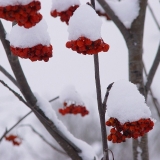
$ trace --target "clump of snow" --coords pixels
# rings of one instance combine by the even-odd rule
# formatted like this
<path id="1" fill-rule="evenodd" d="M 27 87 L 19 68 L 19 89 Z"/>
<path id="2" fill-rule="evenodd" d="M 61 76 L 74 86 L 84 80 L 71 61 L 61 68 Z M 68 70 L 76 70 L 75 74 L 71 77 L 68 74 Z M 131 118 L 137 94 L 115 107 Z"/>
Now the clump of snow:
<path id="1" fill-rule="evenodd" d="M 41 21 L 34 26 L 28 29 L 21 27 L 17 25 L 13 26 L 12 30 L 11 30 L 10 34 L 7 34 L 6 39 L 10 41 L 10 45 L 16 47 L 23 48 L 32 47 L 37 45 L 40 44 L 48 46 L 50 45 L 50 38 L 48 33 L 47 30 L 48 27 L 46 22 L 43 18 Z"/>
<path id="2" fill-rule="evenodd" d="M 82 101 L 81 97 L 77 91 L 76 90 L 74 86 L 72 85 L 67 85 L 69 86 L 65 86 L 62 90 L 60 94 L 60 102 L 62 103 L 66 102 L 68 106 L 69 105 L 73 104 L 80 105 L 84 105 L 83 101 Z"/>
<path id="3" fill-rule="evenodd" d="M 28 3 L 35 1 L 39 1 L 37 0 L 0 0 L 0 6 L 4 6 L 3 7 L 10 5 L 14 6 L 17 5 L 25 5 L 30 4 Z"/>
<path id="4" fill-rule="evenodd" d="M 94 41 L 101 38 L 101 28 L 102 22 L 100 18 L 93 8 L 91 6 L 87 5 L 83 5 L 76 9 L 76 10 L 71 18 L 70 17 L 68 30 L 69 34 L 69 40 L 77 40 L 78 38 L 83 36 L 84 37 L 88 38 L 93 41 Z"/>
<path id="5" fill-rule="evenodd" d="M 146 104 L 145 102 L 145 98 L 141 95 L 136 86 L 132 83 L 126 80 L 120 80 L 116 82 L 115 82 L 112 87 L 110 91 L 107 103 L 107 111 L 109 116 L 112 117 L 117 118 L 122 124 L 129 121 L 130 122 L 136 121 L 142 118 L 151 118 L 151 112 L 149 108 Z"/>
<path id="6" fill-rule="evenodd" d="M 56 10 L 59 12 L 64 11 L 65 11 L 70 7 L 74 5 L 80 5 L 80 1 L 78 0 L 52 0 L 52 6 L 51 11 Z"/>
<path id="7" fill-rule="evenodd" d="M 56 114 L 54 110 L 53 110 L 51 105 L 47 100 L 42 97 L 41 97 L 36 93 L 34 93 L 34 94 L 37 99 L 37 106 L 43 111 L 46 116 L 47 117 L 53 122 L 55 127 L 70 141 L 74 143 L 81 151 L 79 154 L 82 158 L 84 160 L 93 160 L 95 157 L 95 160 L 99 160 L 98 159 L 95 153 L 94 152 L 93 148 L 85 142 L 81 140 L 74 137 L 67 129 L 62 122 L 58 119 Z M 78 125 L 77 126 L 78 128 Z"/>
<path id="8" fill-rule="evenodd" d="M 140 3 L 139 0 L 123 0 L 119 1 L 115 0 L 106 0 L 106 1 L 114 12 L 115 14 L 121 21 L 125 26 L 126 28 L 130 28 L 133 21 L 136 19 L 139 14 L 139 8 L 140 10 L 139 3 Z"/>

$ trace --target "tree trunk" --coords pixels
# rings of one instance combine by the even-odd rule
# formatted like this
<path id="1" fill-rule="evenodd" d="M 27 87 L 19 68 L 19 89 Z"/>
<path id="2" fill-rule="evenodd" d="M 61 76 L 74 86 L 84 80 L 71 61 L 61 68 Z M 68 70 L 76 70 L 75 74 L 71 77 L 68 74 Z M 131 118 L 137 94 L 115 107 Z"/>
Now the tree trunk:
<path id="1" fill-rule="evenodd" d="M 132 83 L 136 84 L 141 94 L 145 96 L 146 97 L 143 80 L 143 65 L 142 61 L 143 45 L 143 38 L 144 24 L 145 14 L 147 2 L 148 1 L 142 0 L 140 2 L 140 13 L 138 17 L 134 22 L 132 25 L 131 29 L 129 31 L 130 35 L 126 41 L 129 52 L 129 79 Z M 142 160 L 149 160 L 148 145 L 147 135 L 144 135 L 143 137 L 136 139 L 138 140 L 133 140 L 133 160 L 138 160 L 138 155 L 140 156 Z"/>

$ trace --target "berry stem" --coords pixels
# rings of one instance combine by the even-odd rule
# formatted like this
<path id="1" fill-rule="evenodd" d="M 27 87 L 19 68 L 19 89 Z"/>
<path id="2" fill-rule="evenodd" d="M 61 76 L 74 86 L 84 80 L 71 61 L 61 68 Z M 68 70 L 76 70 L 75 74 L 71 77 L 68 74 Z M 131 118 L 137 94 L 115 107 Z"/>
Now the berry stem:
<path id="1" fill-rule="evenodd" d="M 103 159 L 104 160 L 109 160 L 108 152 L 108 148 L 107 137 L 106 139 L 107 135 L 105 123 L 105 109 L 104 111 L 102 102 L 101 93 L 101 87 L 100 80 L 99 65 L 99 61 L 98 54 L 94 54 L 94 60 L 95 76 L 96 87 L 97 99 L 98 107 L 100 119 L 101 128 L 102 142 L 103 149 L 103 153 L 105 153 Z M 91 4 L 95 10 L 95 0 L 91 0 Z"/>

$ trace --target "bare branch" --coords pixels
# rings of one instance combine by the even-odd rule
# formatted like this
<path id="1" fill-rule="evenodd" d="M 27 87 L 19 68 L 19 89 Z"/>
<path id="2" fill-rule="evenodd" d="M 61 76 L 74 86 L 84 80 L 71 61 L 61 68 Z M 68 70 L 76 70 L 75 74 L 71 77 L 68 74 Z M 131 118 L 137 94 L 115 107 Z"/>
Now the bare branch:
<path id="1" fill-rule="evenodd" d="M 153 18 L 156 24 L 156 25 L 160 31 L 160 26 L 156 17 L 148 1 L 148 7 Z"/>
<path id="2" fill-rule="evenodd" d="M 67 153 L 72 159 L 81 160 L 81 157 L 77 153 L 82 151 L 72 142 L 59 130 L 57 128 L 52 121 L 47 118 L 41 109 L 37 106 L 36 105 L 36 101 L 37 101 L 30 88 L 27 81 L 22 69 L 19 61 L 17 56 L 12 55 L 12 54 L 10 50 L 10 46 L 9 42 L 5 39 L 6 34 L 5 30 L 1 21 L 0 22 L 0 38 L 5 50 L 10 64 L 15 76 L 22 94 L 25 98 L 29 106 L 40 121 L 48 131 L 59 144 Z"/>
<path id="3" fill-rule="evenodd" d="M 155 58 L 151 68 L 148 75 L 146 85 L 145 84 L 146 93 L 147 93 L 152 83 L 154 77 L 157 69 L 159 65 L 160 59 L 160 44 Z"/>
<path id="4" fill-rule="evenodd" d="M 48 101 L 51 102 L 52 102 L 60 98 L 58 97 L 60 96 L 58 96 L 50 100 Z"/>
<path id="5" fill-rule="evenodd" d="M 31 111 L 29 112 L 25 115 L 15 124 L 8 130 L 6 128 L 6 130 L 0 139 L 0 143 L 4 137 L 11 131 L 21 122 L 29 115 L 33 112 Z"/>
<path id="6" fill-rule="evenodd" d="M 67 157 L 67 154 L 59 149 L 49 142 L 42 136 L 44 135 L 42 135 L 37 131 L 34 129 L 32 125 L 28 124 L 22 124 L 24 125 L 20 125 L 20 127 L 30 127 L 34 133 L 38 135 L 42 140 L 52 148 L 57 151 L 61 153 L 62 154 L 66 155 Z"/>
<path id="7" fill-rule="evenodd" d="M 25 100 L 24 100 L 22 96 L 9 87 L 4 81 L 0 80 L 0 84 L 1 83 L 13 93 L 17 98 L 27 106 L 29 107 L 29 106 Z"/>
<path id="8" fill-rule="evenodd" d="M 157 98 L 154 97 L 151 87 L 149 89 L 151 97 L 152 97 L 152 101 L 157 111 L 157 113 L 160 119 L 160 104 L 158 102 Z M 148 77 L 146 69 L 144 62 L 143 61 L 143 65 L 145 76 Z"/>
<path id="9" fill-rule="evenodd" d="M 126 39 L 128 39 L 130 35 L 129 34 L 129 30 L 127 30 L 127 29 L 124 25 L 115 14 L 114 11 L 113 11 L 105 0 L 97 0 L 101 6 L 107 14 L 115 24 L 121 32 Z"/>
<path id="10" fill-rule="evenodd" d="M 99 69 L 99 61 L 98 54 L 96 54 L 92 57 L 94 58 L 94 62 L 95 78 L 96 88 L 97 98 L 98 108 L 100 120 L 101 128 L 102 143 L 103 145 L 102 144 L 103 148 L 103 151 L 104 153 L 107 148 L 108 150 L 108 146 L 106 137 L 107 135 L 105 121 L 105 109 L 104 111 L 102 103 L 101 90 L 100 78 Z M 95 0 L 91 0 L 91 4 L 95 10 Z M 109 160 L 108 152 L 106 152 L 106 157 L 107 159 L 105 160 Z"/>
<path id="11" fill-rule="evenodd" d="M 107 109 L 106 106 L 108 105 L 106 105 L 109 94 L 110 89 L 111 91 L 112 86 L 114 83 L 115 82 L 111 83 L 112 84 L 108 85 L 107 89 L 103 102 L 103 109 L 106 110 Z"/>
<path id="12" fill-rule="evenodd" d="M 11 74 L 8 73 L 10 72 L 7 72 L 5 68 L 3 68 L 0 64 L 0 70 L 6 77 L 12 81 L 14 85 L 18 87 L 18 83 L 17 82 Z"/>

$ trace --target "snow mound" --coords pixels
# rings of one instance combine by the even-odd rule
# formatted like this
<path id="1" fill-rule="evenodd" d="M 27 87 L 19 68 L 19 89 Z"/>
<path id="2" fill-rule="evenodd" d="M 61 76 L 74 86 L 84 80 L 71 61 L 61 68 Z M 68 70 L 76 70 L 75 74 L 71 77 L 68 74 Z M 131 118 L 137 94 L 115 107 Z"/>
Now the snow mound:
<path id="1" fill-rule="evenodd" d="M 126 80 L 120 80 L 116 82 L 115 82 L 112 87 L 110 91 L 107 103 L 107 108 L 108 116 L 113 117 L 118 119 L 122 124 L 129 121 L 130 122 L 136 121 L 142 118 L 150 118 L 151 116 L 151 112 L 149 108 L 146 104 L 145 102 L 145 98 L 141 95 L 137 88 L 133 83 L 129 82 Z"/>
<path id="2" fill-rule="evenodd" d="M 66 102 L 68 106 L 69 105 L 73 104 L 80 105 L 84 105 L 83 101 L 82 101 L 81 97 L 78 93 L 73 85 L 67 85 L 69 86 L 65 86 L 62 90 L 60 94 L 60 102 L 62 103 Z"/>
<path id="3" fill-rule="evenodd" d="M 0 0 L 0 6 L 4 6 L 3 7 L 10 5 L 14 6 L 17 5 L 25 5 L 30 4 L 28 3 L 35 1 L 39 1 L 37 0 Z"/>
<path id="4" fill-rule="evenodd" d="M 39 23 L 32 27 L 28 29 L 21 27 L 17 25 L 13 26 L 12 30 L 11 31 L 9 35 L 8 33 L 6 39 L 10 41 L 10 45 L 15 47 L 24 48 L 36 46 L 36 45 L 41 44 L 45 46 L 49 46 L 50 44 L 50 39 L 49 35 L 47 31 L 47 24 L 43 18 Z"/>
<path id="5" fill-rule="evenodd" d="M 136 19 L 139 14 L 139 8 L 140 10 L 139 4 L 139 0 L 123 0 L 119 1 L 115 0 L 106 0 L 106 1 L 114 12 L 115 14 L 121 21 L 125 26 L 126 28 L 130 28 L 132 24 L 132 22 Z"/>
<path id="6" fill-rule="evenodd" d="M 52 0 L 52 6 L 51 11 L 56 10 L 59 12 L 64 11 L 65 11 L 71 6 L 76 5 L 80 5 L 80 1 L 78 0 Z"/>
<path id="7" fill-rule="evenodd" d="M 83 36 L 84 37 L 88 38 L 93 41 L 94 41 L 101 38 L 101 28 L 102 22 L 100 18 L 93 8 L 91 6 L 87 5 L 83 5 L 76 9 L 76 10 L 71 18 L 70 17 L 68 30 L 69 34 L 69 40 L 77 40 L 78 38 Z"/>

